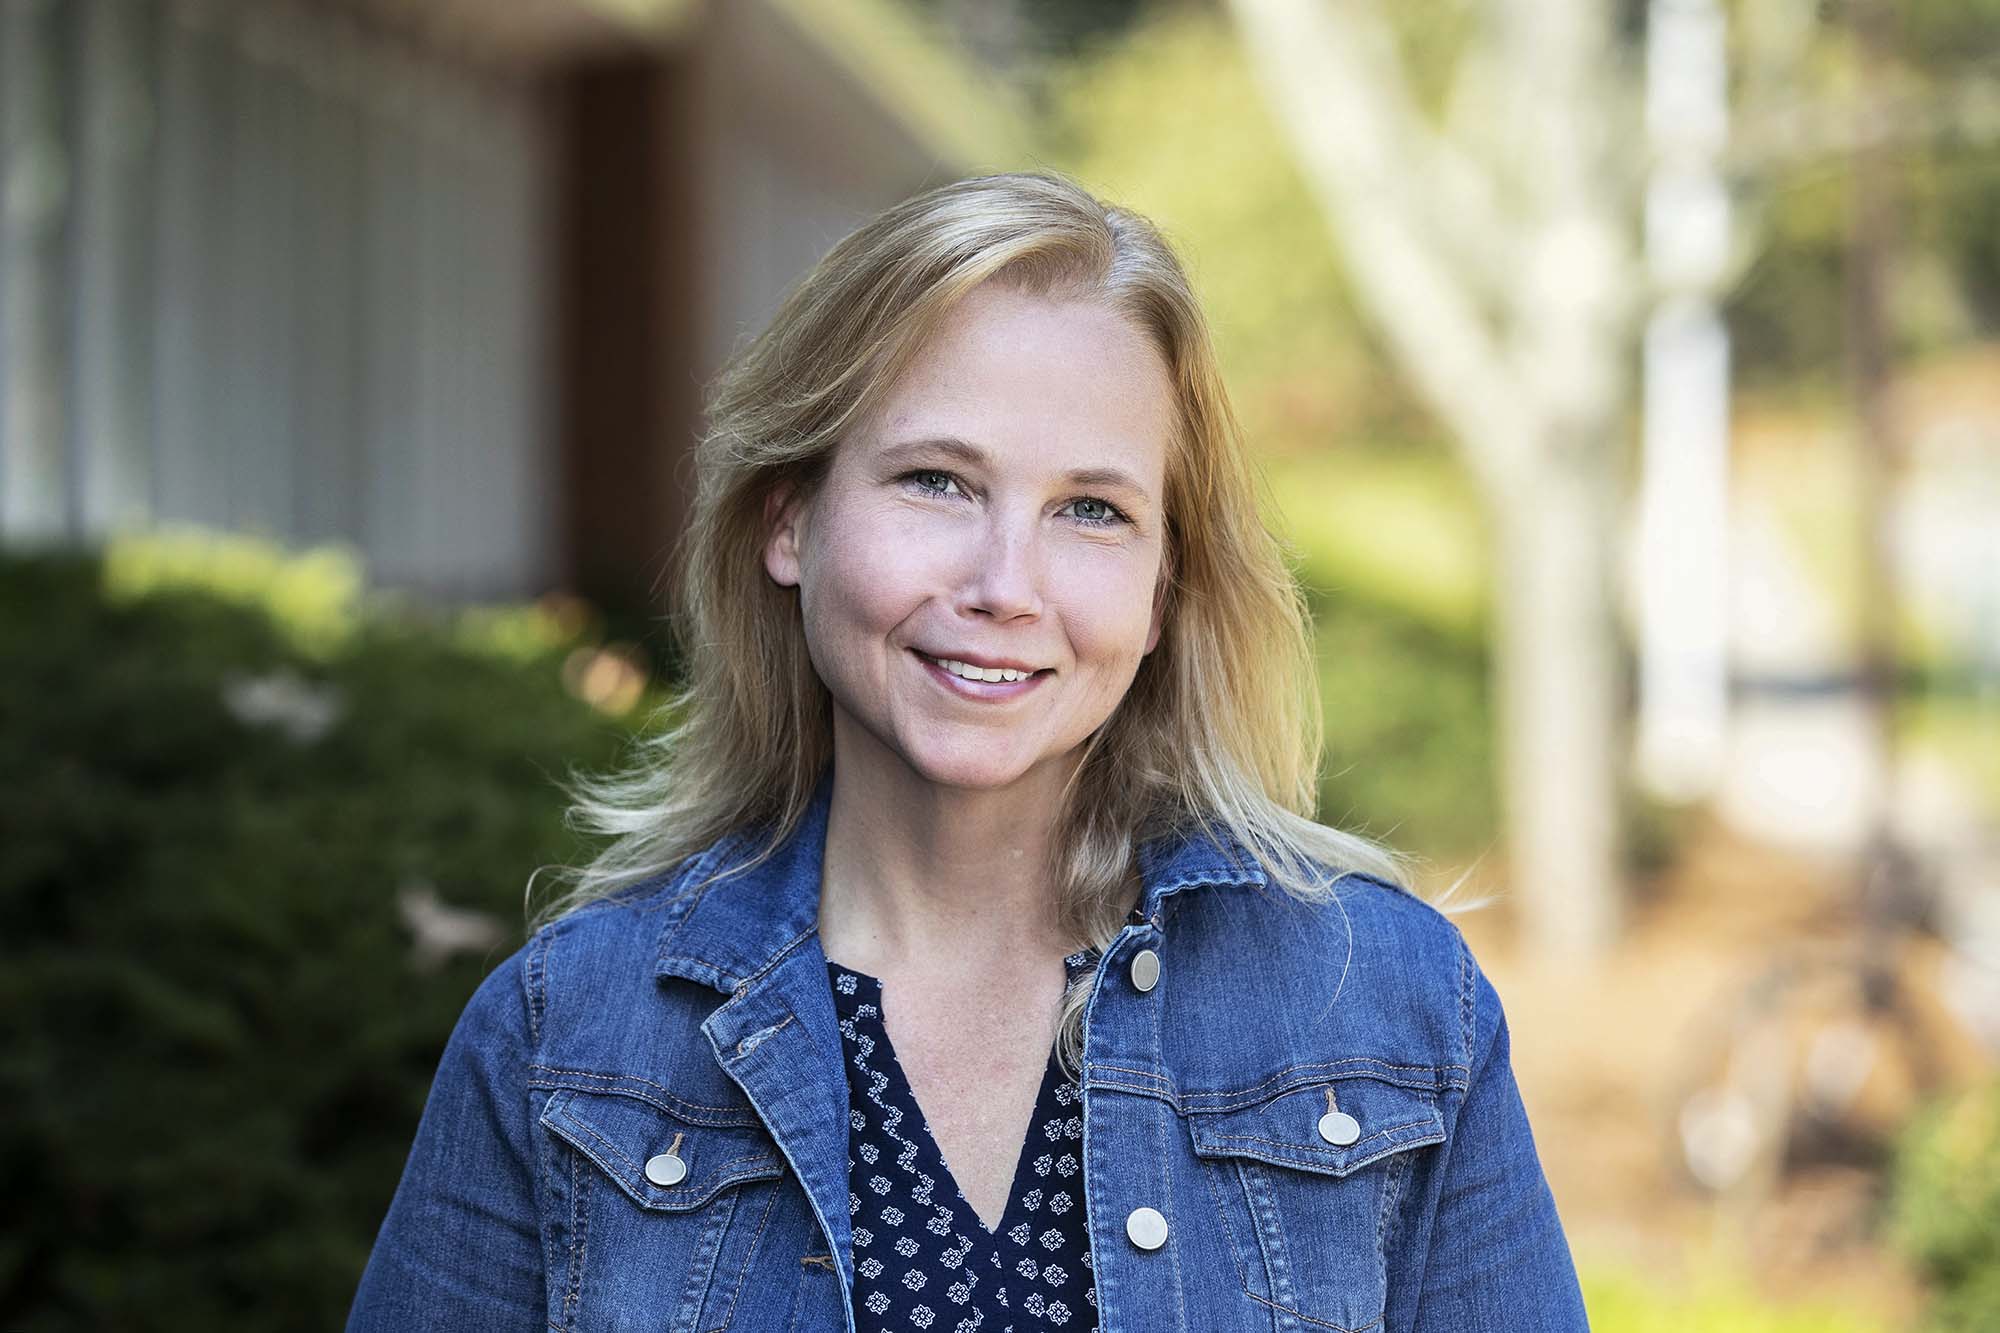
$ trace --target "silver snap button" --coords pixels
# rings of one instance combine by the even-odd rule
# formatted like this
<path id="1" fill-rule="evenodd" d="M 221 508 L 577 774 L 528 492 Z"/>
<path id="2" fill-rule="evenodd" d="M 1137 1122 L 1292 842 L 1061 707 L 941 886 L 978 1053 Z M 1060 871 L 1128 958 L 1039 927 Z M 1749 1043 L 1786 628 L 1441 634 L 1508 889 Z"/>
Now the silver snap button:
<path id="1" fill-rule="evenodd" d="M 1149 992 L 1157 985 L 1161 971 L 1160 957 L 1153 949 L 1141 949 L 1133 958 L 1130 965 L 1130 978 L 1135 989 L 1142 993 Z"/>
<path id="2" fill-rule="evenodd" d="M 1127 1216 L 1126 1229 L 1128 1237 L 1137 1248 L 1147 1251 L 1157 1250 L 1166 1242 L 1168 1231 L 1167 1221 L 1159 1211 L 1150 1207 L 1142 1207 L 1134 1210 Z"/>
<path id="3" fill-rule="evenodd" d="M 1325 1141 L 1336 1146 L 1348 1146 L 1357 1141 L 1360 1135 L 1360 1128 L 1357 1120 L 1346 1112 L 1331 1111 L 1321 1116 L 1318 1122 L 1318 1132 Z"/>
<path id="4" fill-rule="evenodd" d="M 687 1165 L 680 1156 L 663 1153 L 651 1157 L 645 1165 L 645 1173 L 648 1180 L 658 1187 L 669 1187 L 679 1183 L 687 1176 Z"/>

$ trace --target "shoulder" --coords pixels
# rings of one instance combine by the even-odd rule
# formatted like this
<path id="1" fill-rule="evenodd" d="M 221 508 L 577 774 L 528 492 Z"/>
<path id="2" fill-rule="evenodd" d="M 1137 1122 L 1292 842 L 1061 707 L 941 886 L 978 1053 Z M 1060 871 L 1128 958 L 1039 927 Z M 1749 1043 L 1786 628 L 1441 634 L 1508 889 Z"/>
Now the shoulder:
<path id="1" fill-rule="evenodd" d="M 608 1005 L 629 1004 L 634 995 L 649 993 L 657 987 L 661 940 L 684 918 L 701 895 L 697 879 L 685 868 L 657 875 L 578 906 L 538 929 L 524 947 L 521 964 L 524 984 L 543 1014 L 593 1010 Z"/>
<path id="2" fill-rule="evenodd" d="M 1238 1019 L 1232 1026 L 1286 1034 L 1288 1043 L 1324 1049 L 1332 1059 L 1361 1054 L 1388 1064 L 1435 1070 L 1441 1083 L 1462 1083 L 1470 1067 L 1483 978 L 1461 931 L 1445 914 L 1409 890 L 1365 874 L 1336 874 L 1324 896 L 1303 900 L 1273 885 L 1211 888 L 1190 894 L 1167 926 L 1169 948 L 1187 959 L 1192 1003 L 1229 1007 Z"/>
<path id="3" fill-rule="evenodd" d="M 579 906 L 539 928 L 486 975 L 469 999 L 458 1022 L 458 1040 L 468 1041 L 505 1036 L 518 1043 L 538 1044 L 551 1002 L 566 1008 L 622 986 L 633 985 L 650 976 L 663 911 L 670 910 L 673 896 L 665 884 L 655 883 Z"/>
<path id="4" fill-rule="evenodd" d="M 1197 947 L 1206 942 L 1235 953 L 1250 948 L 1275 959 L 1319 969 L 1332 959 L 1376 972 L 1393 971 L 1401 984 L 1465 983 L 1464 971 L 1472 965 L 1469 950 L 1456 923 L 1413 891 L 1367 874 L 1327 872 L 1328 888 L 1312 898 L 1299 897 L 1271 884 L 1212 887 L 1179 895 L 1167 929 L 1190 933 Z"/>

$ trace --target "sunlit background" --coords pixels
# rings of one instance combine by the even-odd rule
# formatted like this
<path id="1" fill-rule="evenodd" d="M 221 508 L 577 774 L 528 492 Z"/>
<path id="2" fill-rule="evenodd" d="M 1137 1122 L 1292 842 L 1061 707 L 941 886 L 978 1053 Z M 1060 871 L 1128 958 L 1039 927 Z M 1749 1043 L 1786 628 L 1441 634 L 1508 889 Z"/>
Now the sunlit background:
<path id="1" fill-rule="evenodd" d="M 1320 815 L 1413 853 L 1419 889 L 1494 900 L 1459 917 L 1509 1007 L 1515 1066 L 1600 1331 L 2000 1329 L 2000 155 L 2000 0 L 0 0 L 0 1210 L 0 1308 L 10 1329 L 337 1326 L 395 1181 L 445 1034 L 474 984 L 520 940 L 529 877 L 587 854 L 561 822 L 563 777 L 613 760 L 674 687 L 664 563 L 686 512 L 703 383 L 813 259 L 859 220 L 921 187 L 981 170 L 1053 166 L 1161 221 L 1190 262 L 1319 629 L 1327 752 Z"/>

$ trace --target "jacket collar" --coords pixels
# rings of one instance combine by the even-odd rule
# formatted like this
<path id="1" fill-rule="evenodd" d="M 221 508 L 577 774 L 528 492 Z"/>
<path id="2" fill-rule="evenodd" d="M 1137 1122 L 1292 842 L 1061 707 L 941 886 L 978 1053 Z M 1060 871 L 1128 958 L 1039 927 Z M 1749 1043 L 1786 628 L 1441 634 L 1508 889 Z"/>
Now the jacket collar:
<path id="1" fill-rule="evenodd" d="M 820 775 L 811 799 L 795 830 L 763 860 L 731 874 L 728 868 L 752 859 L 769 835 L 764 826 L 731 832 L 691 859 L 675 879 L 678 884 L 699 883 L 719 868 L 724 876 L 695 890 L 695 899 L 661 934 L 656 974 L 688 979 L 732 993 L 771 967 L 817 928 L 820 881 L 832 786 L 831 764 Z M 1137 854 L 1143 894 L 1133 919 L 1159 924 L 1165 899 L 1185 889 L 1207 885 L 1265 885 L 1267 875 L 1240 843 L 1218 824 L 1207 830 L 1188 826 L 1140 843 Z"/>

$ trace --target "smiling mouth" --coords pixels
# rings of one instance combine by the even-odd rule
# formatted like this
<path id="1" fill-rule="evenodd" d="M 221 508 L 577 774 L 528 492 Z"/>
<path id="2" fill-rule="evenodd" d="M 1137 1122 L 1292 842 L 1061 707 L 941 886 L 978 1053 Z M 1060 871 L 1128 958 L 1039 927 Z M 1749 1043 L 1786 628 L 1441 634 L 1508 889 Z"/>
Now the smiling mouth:
<path id="1" fill-rule="evenodd" d="M 1011 668 L 986 668 L 953 659 L 941 659 L 918 650 L 910 650 L 922 660 L 957 679 L 977 684 L 1019 684 L 1051 673 L 1053 668 L 1042 668 L 1030 671 Z"/>

